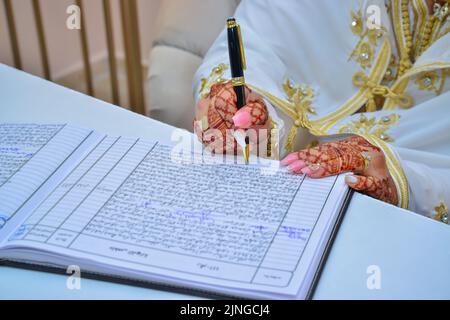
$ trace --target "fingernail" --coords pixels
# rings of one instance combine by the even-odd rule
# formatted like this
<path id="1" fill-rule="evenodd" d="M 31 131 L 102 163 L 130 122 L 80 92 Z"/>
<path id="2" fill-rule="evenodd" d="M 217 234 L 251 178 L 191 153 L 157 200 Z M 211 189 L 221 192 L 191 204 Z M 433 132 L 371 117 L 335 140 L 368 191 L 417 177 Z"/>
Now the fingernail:
<path id="1" fill-rule="evenodd" d="M 308 167 L 306 167 L 302 169 L 301 172 L 303 174 L 304 174 L 308 175 L 312 173 L 312 170 Z"/>
<path id="2" fill-rule="evenodd" d="M 300 160 L 294 162 L 286 168 L 292 172 L 296 172 L 303 168 L 305 165 L 304 161 Z"/>
<path id="3" fill-rule="evenodd" d="M 251 114 L 246 111 L 240 110 L 232 118 L 235 125 L 235 126 L 243 128 L 247 128 L 251 126 Z"/>
<path id="4" fill-rule="evenodd" d="M 285 166 L 289 165 L 295 161 L 298 160 L 298 154 L 296 153 L 292 153 L 287 156 L 281 161 L 281 165 L 284 166 Z"/>
<path id="5" fill-rule="evenodd" d="M 357 179 L 354 175 L 347 175 L 345 178 L 346 183 L 349 184 L 353 185 L 357 183 L 358 180 Z"/>
<path id="6" fill-rule="evenodd" d="M 238 130 L 234 132 L 234 136 L 236 140 L 241 147 L 244 147 L 245 145 L 245 132 L 241 131 L 242 130 Z"/>
<path id="7" fill-rule="evenodd" d="M 320 165 L 316 164 L 312 164 L 307 167 L 311 170 L 312 173 L 318 171 L 321 167 Z"/>

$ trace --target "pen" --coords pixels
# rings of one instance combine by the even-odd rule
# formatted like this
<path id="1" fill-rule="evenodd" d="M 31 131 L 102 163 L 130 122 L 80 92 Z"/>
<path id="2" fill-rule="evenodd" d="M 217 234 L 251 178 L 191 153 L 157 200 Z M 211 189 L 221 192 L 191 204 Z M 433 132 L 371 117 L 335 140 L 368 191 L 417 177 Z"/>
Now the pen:
<path id="1" fill-rule="evenodd" d="M 237 23 L 235 18 L 229 18 L 227 21 L 229 58 L 230 60 L 230 67 L 232 79 L 232 84 L 237 97 L 237 106 L 238 110 L 246 105 L 245 88 L 245 82 L 244 71 L 246 68 L 246 63 L 242 38 L 240 27 Z M 244 154 L 244 160 L 247 165 L 249 162 L 249 137 L 247 131 L 246 132 Z"/>

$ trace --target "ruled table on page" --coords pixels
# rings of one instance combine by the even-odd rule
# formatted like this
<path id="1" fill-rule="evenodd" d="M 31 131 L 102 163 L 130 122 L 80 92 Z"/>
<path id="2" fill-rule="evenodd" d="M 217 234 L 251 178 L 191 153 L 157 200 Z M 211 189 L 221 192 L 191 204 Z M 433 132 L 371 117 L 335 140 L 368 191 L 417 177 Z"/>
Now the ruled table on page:
<path id="1" fill-rule="evenodd" d="M 131 139 L 106 137 L 91 152 L 35 211 L 9 240 L 42 243 L 74 252 L 86 253 L 159 269 L 162 273 L 175 270 L 186 274 L 268 286 L 283 287 L 289 284 L 306 245 L 337 178 L 333 177 L 313 181 L 303 176 L 293 175 L 281 170 L 271 175 L 262 175 L 259 166 L 216 164 L 183 164 L 170 160 L 171 148 L 160 144 Z"/>
<path id="2" fill-rule="evenodd" d="M 93 131 L 66 125 L 13 124 L 0 124 L 0 215 L 5 222 L 13 216 L 19 209 L 32 195 L 87 138 L 91 135 Z"/>

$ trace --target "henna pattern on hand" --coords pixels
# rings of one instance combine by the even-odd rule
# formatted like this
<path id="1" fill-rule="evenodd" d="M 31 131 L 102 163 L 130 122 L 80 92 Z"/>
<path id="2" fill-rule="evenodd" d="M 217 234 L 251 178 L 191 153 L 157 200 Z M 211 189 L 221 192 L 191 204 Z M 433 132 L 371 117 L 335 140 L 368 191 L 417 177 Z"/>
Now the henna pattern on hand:
<path id="1" fill-rule="evenodd" d="M 347 172 L 351 172 L 361 174 L 358 176 L 353 176 L 358 180 L 353 184 L 349 184 L 349 186 L 370 196 L 392 204 L 397 204 L 398 197 L 395 185 L 387 167 L 384 155 L 378 147 L 374 146 L 362 137 L 356 136 L 352 136 L 346 139 L 334 142 L 324 144 L 315 148 L 306 149 L 290 155 L 283 160 L 281 164 L 289 165 L 288 170 L 297 173 L 303 173 L 313 178 L 320 178 Z"/>
<path id="2" fill-rule="evenodd" d="M 196 133 L 202 143 L 209 145 L 209 149 L 216 152 L 223 152 L 232 150 L 236 153 L 237 145 L 233 139 L 227 139 L 227 130 L 232 129 L 236 129 L 234 125 L 233 118 L 237 111 L 237 98 L 231 82 L 213 85 L 208 96 L 209 104 L 207 112 L 208 128 L 201 128 L 194 122 L 194 129 L 196 129 Z M 246 86 L 247 104 L 241 109 L 248 112 L 251 116 L 251 126 L 261 126 L 266 124 L 268 120 L 268 113 L 267 108 L 261 96 L 255 93 Z M 207 131 L 213 129 L 218 129 L 223 139 L 217 139 L 217 131 L 215 141 L 211 141 L 211 134 L 208 135 Z"/>
<path id="3" fill-rule="evenodd" d="M 358 137 L 352 137 L 347 139 L 335 142 L 324 144 L 315 148 L 308 149 L 299 151 L 297 156 L 299 160 L 303 160 L 307 166 L 311 169 L 310 175 L 317 178 L 330 176 L 345 172 L 362 172 L 365 168 L 365 160 L 363 156 L 363 152 L 380 152 L 380 150 L 368 143 L 365 139 Z"/>
<path id="4" fill-rule="evenodd" d="M 397 191 L 391 177 L 378 178 L 371 176 L 354 176 L 357 180 L 357 182 L 353 184 L 349 184 L 350 187 L 367 195 L 385 202 L 395 205 L 397 205 L 398 201 Z"/>

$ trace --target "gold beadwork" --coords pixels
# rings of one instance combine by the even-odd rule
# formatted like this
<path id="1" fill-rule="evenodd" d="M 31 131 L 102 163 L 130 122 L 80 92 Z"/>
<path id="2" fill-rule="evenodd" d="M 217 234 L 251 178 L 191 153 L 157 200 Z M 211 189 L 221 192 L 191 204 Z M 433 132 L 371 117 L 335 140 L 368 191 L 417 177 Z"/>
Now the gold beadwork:
<path id="1" fill-rule="evenodd" d="M 339 133 L 344 134 L 357 134 L 365 136 L 370 135 L 375 136 L 380 139 L 386 142 L 393 142 L 394 140 L 387 132 L 392 126 L 399 123 L 400 115 L 396 114 L 387 115 L 380 118 L 372 117 L 368 118 L 365 114 L 360 114 L 359 119 L 353 121 L 348 124 L 342 125 L 339 130 Z"/>
<path id="2" fill-rule="evenodd" d="M 364 28 L 363 27 L 363 21 L 361 11 L 356 12 L 352 11 L 351 14 L 352 21 L 351 24 L 351 29 L 354 34 L 358 36 L 362 36 Z"/>
<path id="3" fill-rule="evenodd" d="M 364 68 L 370 68 L 372 65 L 372 63 L 374 55 L 374 51 L 370 44 L 366 42 L 362 42 L 357 48 L 355 52 L 355 60 Z"/>
<path id="4" fill-rule="evenodd" d="M 213 68 L 210 74 L 207 78 L 202 78 L 201 81 L 200 94 L 201 98 L 207 98 L 213 85 L 221 83 L 223 83 L 226 81 L 223 77 L 225 71 L 229 69 L 228 65 L 222 63 L 222 64 L 217 65 L 219 66 Z"/>
<path id="5" fill-rule="evenodd" d="M 389 82 L 393 81 L 397 79 L 398 73 L 399 64 L 395 55 L 393 54 L 392 54 L 388 69 L 387 69 L 383 79 L 383 81 Z"/>
<path id="6" fill-rule="evenodd" d="M 434 209 L 434 219 L 438 221 L 442 222 L 446 224 L 449 224 L 449 220 L 448 213 L 449 213 L 448 208 L 444 202 L 440 202 Z"/>
<path id="7" fill-rule="evenodd" d="M 438 81 L 439 76 L 438 75 L 435 71 L 431 71 L 429 72 L 425 72 L 418 76 L 415 82 L 418 87 L 422 90 L 433 91 L 437 92 L 438 88 L 436 88 L 436 85 Z"/>
<path id="8" fill-rule="evenodd" d="M 432 42 L 431 40 L 433 31 L 437 24 L 438 20 L 436 16 L 430 16 L 427 21 L 426 23 L 423 37 L 419 47 L 419 55 L 423 54 L 427 49 L 431 46 Z"/>
<path id="9" fill-rule="evenodd" d="M 292 152 L 294 141 L 300 127 L 309 128 L 311 125 L 307 114 L 315 114 L 315 110 L 312 106 L 312 100 L 315 95 L 314 89 L 306 85 L 301 85 L 294 87 L 288 78 L 283 84 L 283 89 L 287 97 L 288 102 L 290 102 L 295 109 L 296 117 L 294 120 L 294 124 L 290 130 L 288 134 L 285 149 Z"/>
<path id="10" fill-rule="evenodd" d="M 357 12 L 352 11 L 351 14 L 352 21 L 351 24 L 351 29 L 354 34 L 360 37 L 360 39 L 357 44 L 355 48 L 350 55 L 348 60 L 354 60 L 359 63 L 361 67 L 366 68 L 371 67 L 373 62 L 375 49 L 378 44 L 378 40 L 382 37 L 386 30 L 384 27 L 370 29 L 368 28 L 364 28 L 363 17 L 362 19 L 361 9 Z"/>
<path id="11" fill-rule="evenodd" d="M 403 75 L 406 71 L 410 69 L 412 65 L 410 56 L 412 47 L 412 37 L 410 29 L 410 20 L 409 9 L 408 4 L 409 6 L 409 0 L 401 0 L 402 23 L 402 29 L 405 41 L 404 45 L 404 49 L 401 53 L 400 61 L 399 66 L 399 75 Z"/>

